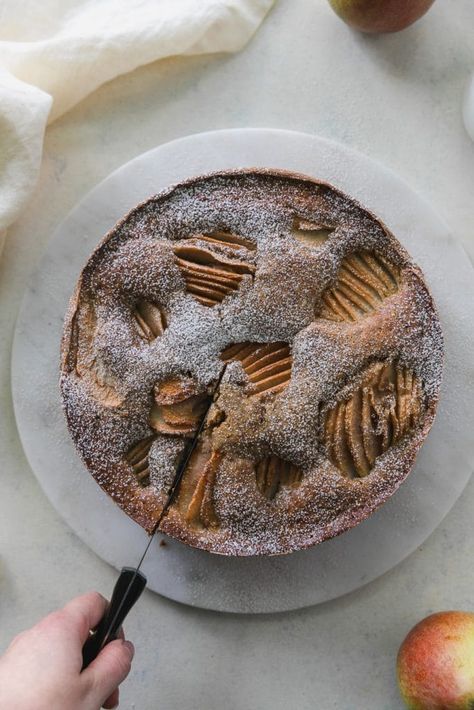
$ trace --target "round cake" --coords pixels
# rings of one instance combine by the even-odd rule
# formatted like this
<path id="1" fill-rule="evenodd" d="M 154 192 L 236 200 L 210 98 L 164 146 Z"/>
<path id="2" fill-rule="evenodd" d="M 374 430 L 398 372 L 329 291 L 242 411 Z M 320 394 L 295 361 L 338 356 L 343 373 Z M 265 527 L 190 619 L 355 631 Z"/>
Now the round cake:
<path id="1" fill-rule="evenodd" d="M 109 232 L 83 268 L 66 316 L 62 346 L 60 386 L 67 420 L 74 443 L 97 482 L 129 516 L 150 533 L 157 529 L 191 546 L 226 555 L 283 554 L 322 542 L 360 523 L 395 492 L 411 469 L 434 419 L 442 372 L 443 346 L 439 318 L 421 271 L 387 228 L 360 204 L 329 185 L 302 175 L 270 170 L 252 169 L 200 176 L 174 186 L 136 207 Z M 172 504 L 159 520 L 178 467 L 204 418 L 205 422 Z"/>

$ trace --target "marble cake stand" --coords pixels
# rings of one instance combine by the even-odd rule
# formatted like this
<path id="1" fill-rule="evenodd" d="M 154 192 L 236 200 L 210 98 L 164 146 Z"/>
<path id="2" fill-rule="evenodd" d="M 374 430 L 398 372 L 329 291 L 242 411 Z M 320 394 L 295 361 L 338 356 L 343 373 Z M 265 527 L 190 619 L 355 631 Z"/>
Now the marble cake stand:
<path id="1" fill-rule="evenodd" d="M 383 219 L 423 269 L 438 307 L 445 334 L 446 360 L 442 395 L 435 424 L 410 476 L 391 500 L 357 528 L 311 549 L 282 557 L 230 559 L 191 549 L 166 537 L 163 547 L 158 534 L 144 565 L 150 589 L 172 599 L 199 607 L 223 611 L 255 613 L 288 610 L 323 602 L 356 589 L 392 568 L 424 541 L 446 515 L 463 490 L 471 474 L 474 457 L 474 411 L 472 396 L 474 337 L 474 272 L 466 255 L 431 208 L 394 174 L 352 150 L 310 135 L 268 129 L 224 130 L 190 136 L 158 147 L 129 162 L 92 190 L 59 226 L 31 280 L 18 320 L 13 350 L 12 381 L 14 404 L 19 431 L 28 460 L 47 497 L 80 538 L 105 560 L 116 568 L 137 563 L 147 539 L 143 530 L 130 520 L 98 487 L 79 459 L 68 433 L 61 408 L 58 387 L 58 357 L 63 315 L 80 269 L 103 234 L 134 205 L 172 183 L 196 174 L 227 168 L 261 166 L 290 169 L 326 180 L 352 195 Z"/>

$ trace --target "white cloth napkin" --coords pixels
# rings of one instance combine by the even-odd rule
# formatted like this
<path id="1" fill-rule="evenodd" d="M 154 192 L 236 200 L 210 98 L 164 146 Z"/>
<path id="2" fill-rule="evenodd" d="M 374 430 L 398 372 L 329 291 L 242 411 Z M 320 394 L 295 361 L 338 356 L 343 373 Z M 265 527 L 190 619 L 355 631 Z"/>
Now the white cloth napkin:
<path id="1" fill-rule="evenodd" d="M 47 124 L 68 110 L 103 83 L 140 66 L 171 55 L 238 51 L 243 47 L 258 27 L 275 0 L 4 0 L 0 5 L 0 251 L 5 228 L 17 218 L 34 186 L 39 172 L 44 132 Z"/>

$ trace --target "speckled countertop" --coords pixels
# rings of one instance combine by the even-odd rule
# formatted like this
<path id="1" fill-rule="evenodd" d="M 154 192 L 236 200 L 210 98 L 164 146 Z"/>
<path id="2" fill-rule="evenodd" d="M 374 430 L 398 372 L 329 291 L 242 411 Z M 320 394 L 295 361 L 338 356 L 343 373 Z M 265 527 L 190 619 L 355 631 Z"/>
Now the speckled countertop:
<path id="1" fill-rule="evenodd" d="M 59 518 L 39 488 L 20 448 L 11 405 L 9 360 L 15 319 L 29 274 L 54 229 L 81 196 L 115 168 L 151 147 L 189 133 L 227 127 L 268 126 L 313 132 L 354 147 L 392 168 L 433 204 L 474 259 L 474 202 L 474 147 L 463 130 L 460 108 L 463 88 L 474 65 L 474 46 L 471 40 L 474 12 L 471 0 L 460 0 L 454 5 L 438 0 L 423 21 L 399 35 L 373 38 L 356 35 L 337 20 L 323 0 L 280 0 L 251 44 L 239 55 L 178 59 L 152 64 L 105 86 L 48 129 L 41 177 L 32 202 L 10 233 L 0 265 L 0 376 L 2 403 L 0 450 L 2 489 L 0 500 L 0 646 L 2 650 L 11 636 L 75 594 L 94 587 L 109 594 L 117 574 L 88 550 Z M 134 668 L 123 689 L 121 707 L 201 710 L 314 709 L 401 710 L 393 671 L 397 647 L 411 624 L 435 609 L 473 608 L 472 525 L 474 479 L 443 523 L 416 553 L 378 581 L 337 601 L 296 612 L 271 616 L 240 617 L 189 609 L 146 592 L 125 628 L 138 647 Z"/>

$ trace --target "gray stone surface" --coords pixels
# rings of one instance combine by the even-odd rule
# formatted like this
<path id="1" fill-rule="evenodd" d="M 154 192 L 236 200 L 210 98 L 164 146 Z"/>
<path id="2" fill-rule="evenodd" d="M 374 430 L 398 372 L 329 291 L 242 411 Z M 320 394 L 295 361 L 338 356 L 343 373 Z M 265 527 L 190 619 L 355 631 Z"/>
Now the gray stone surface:
<path id="1" fill-rule="evenodd" d="M 240 55 L 171 60 L 145 67 L 104 87 L 48 129 L 43 167 L 37 191 L 21 220 L 11 229 L 0 266 L 1 440 L 2 494 L 0 498 L 0 645 L 2 649 L 12 635 L 70 597 L 92 587 L 109 594 L 116 573 L 88 550 L 59 518 L 41 492 L 21 451 L 11 408 L 9 360 L 15 317 L 31 270 L 55 227 L 84 193 L 122 163 L 157 144 L 188 133 L 222 127 L 271 126 L 314 132 L 358 148 L 395 170 L 432 203 L 474 257 L 473 223 L 474 147 L 463 131 L 460 110 L 462 91 L 474 61 L 474 47 L 470 40 L 474 11 L 470 0 L 458 0 L 455 6 L 438 1 L 423 21 L 399 35 L 371 38 L 354 34 L 335 18 L 323 0 L 281 1 L 251 44 Z M 394 677 L 396 649 L 409 627 L 430 611 L 449 608 L 472 609 L 472 517 L 474 486 L 472 480 L 450 514 L 423 546 L 390 573 L 357 592 L 321 606 L 276 616 L 244 617 L 192 610 L 147 592 L 127 623 L 127 634 L 138 644 L 134 669 L 123 689 L 122 707 L 205 710 L 279 710 L 287 707 L 332 709 L 401 710 Z"/>

